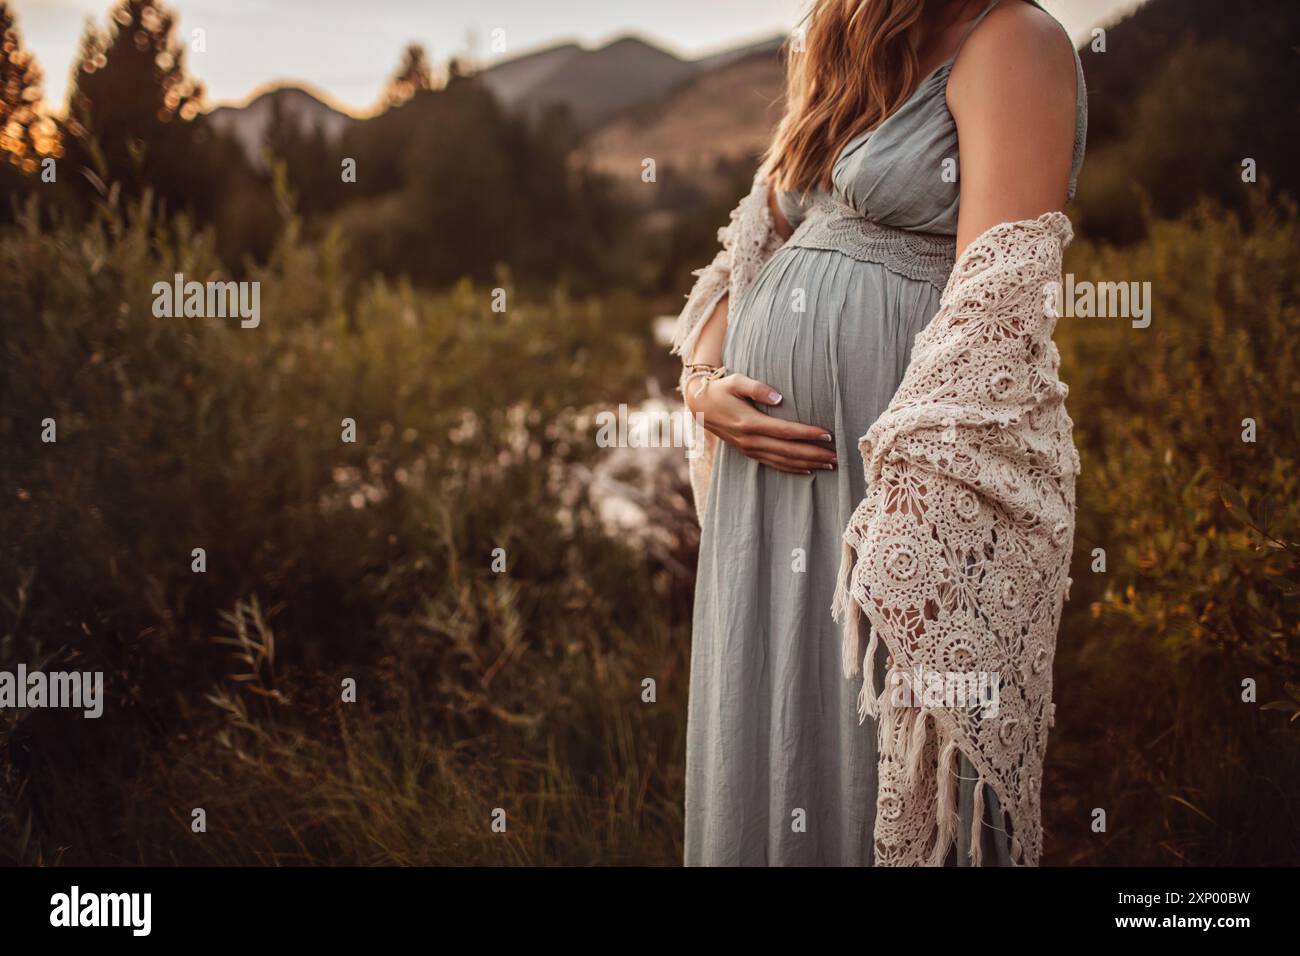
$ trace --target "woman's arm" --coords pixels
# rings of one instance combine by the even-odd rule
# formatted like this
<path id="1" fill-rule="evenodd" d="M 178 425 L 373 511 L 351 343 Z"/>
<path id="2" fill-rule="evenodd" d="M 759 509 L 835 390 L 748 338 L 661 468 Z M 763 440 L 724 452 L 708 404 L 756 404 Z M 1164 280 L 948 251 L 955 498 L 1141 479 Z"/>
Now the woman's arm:
<path id="1" fill-rule="evenodd" d="M 696 342 L 694 350 L 686 360 L 688 364 L 703 364 L 718 366 L 722 364 L 722 354 L 727 325 L 727 316 L 729 304 L 729 294 L 724 294 L 706 320 Z"/>
<path id="2" fill-rule="evenodd" d="M 721 365 L 723 345 L 727 328 L 728 296 L 724 295 L 705 322 L 694 349 L 687 361 L 691 364 Z M 782 212 L 776 198 L 776 191 L 773 186 L 768 192 L 768 208 L 772 216 L 776 231 L 783 240 L 789 238 L 792 233 L 792 227 Z"/>
<path id="3" fill-rule="evenodd" d="M 1064 206 L 1072 161 L 1076 111 L 1077 81 L 1074 57 L 1067 35 L 1048 14 L 1028 4 L 1013 1 L 992 12 L 965 42 L 954 64 L 947 89 L 947 101 L 959 133 L 960 208 L 956 251 L 958 256 L 974 238 L 996 224 L 1031 219 Z"/>
<path id="4" fill-rule="evenodd" d="M 697 378 L 688 382 L 685 399 L 688 409 L 702 416 L 705 428 L 756 461 L 782 471 L 808 474 L 817 469 L 835 468 L 836 458 L 830 434 L 823 428 L 774 418 L 759 411 L 753 404 L 777 405 L 783 398 L 768 385 L 743 375 L 733 374 L 714 381 Z M 721 366 L 730 297 L 724 295 L 704 323 L 688 363 Z M 784 239 L 791 235 L 791 227 L 777 205 L 774 190 L 769 190 L 768 203 L 777 232 Z"/>

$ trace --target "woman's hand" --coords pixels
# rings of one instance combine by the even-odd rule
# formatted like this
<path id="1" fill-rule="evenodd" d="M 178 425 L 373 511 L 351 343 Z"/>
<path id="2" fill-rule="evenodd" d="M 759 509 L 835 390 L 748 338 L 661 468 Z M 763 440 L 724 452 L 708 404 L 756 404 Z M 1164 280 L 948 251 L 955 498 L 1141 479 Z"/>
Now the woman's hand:
<path id="1" fill-rule="evenodd" d="M 831 435 L 823 428 L 775 418 L 758 410 L 754 404 L 778 405 L 782 397 L 768 385 L 740 374 L 732 374 L 716 380 L 694 379 L 686 387 L 686 403 L 693 414 L 702 415 L 705 428 L 752 459 L 781 471 L 809 475 L 815 470 L 835 468 L 837 461 Z"/>

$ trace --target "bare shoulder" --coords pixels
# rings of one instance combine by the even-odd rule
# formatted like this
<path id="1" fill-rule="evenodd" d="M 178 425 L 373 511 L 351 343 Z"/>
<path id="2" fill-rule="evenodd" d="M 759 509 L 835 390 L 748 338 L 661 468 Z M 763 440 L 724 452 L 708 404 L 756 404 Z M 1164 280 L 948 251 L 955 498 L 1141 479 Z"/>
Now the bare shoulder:
<path id="1" fill-rule="evenodd" d="M 1021 0 L 1004 0 L 977 25 L 961 48 L 949 78 L 946 100 L 958 132 L 961 191 L 958 236 L 959 248 L 995 223 L 1022 220 L 1064 207 L 1067 198 L 1075 133 L 1077 85 L 1074 54 L 1066 32 L 1045 12 Z"/>
<path id="2" fill-rule="evenodd" d="M 974 30 L 963 45 L 954 63 L 948 89 L 949 104 L 955 114 L 972 100 L 994 97 L 1008 110 L 1028 109 L 1034 112 L 1068 107 L 1072 113 L 1076 91 L 1076 71 L 1073 47 L 1063 28 L 1045 10 L 1023 0 L 1003 0 Z"/>

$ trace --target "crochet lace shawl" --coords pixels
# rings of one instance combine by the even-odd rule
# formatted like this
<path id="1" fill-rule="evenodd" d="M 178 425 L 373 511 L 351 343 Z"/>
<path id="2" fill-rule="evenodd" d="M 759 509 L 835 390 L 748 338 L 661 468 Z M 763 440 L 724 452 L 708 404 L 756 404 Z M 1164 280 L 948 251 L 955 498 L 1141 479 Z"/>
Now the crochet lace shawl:
<path id="1" fill-rule="evenodd" d="M 874 852 L 876 865 L 943 865 L 956 837 L 957 753 L 965 755 L 977 772 L 970 859 L 979 864 L 986 786 L 996 795 L 1011 836 L 1012 861 L 1037 866 L 1041 853 L 1041 780 L 1048 731 L 1053 722 L 1052 665 L 1073 540 L 1076 473 L 1079 468 L 1053 334 L 1062 251 L 1073 235 L 1067 217 L 1055 211 L 1034 219 L 996 225 L 972 241 L 955 263 L 935 317 L 916 338 L 909 367 L 891 404 L 859 441 L 868 489 L 843 534 L 843 558 L 832 611 L 844 624 L 845 677 L 865 672 L 859 699 L 859 718 L 876 717 L 879 753 Z M 739 301 L 736 266 L 727 243 L 745 240 L 744 255 L 771 246 L 771 220 L 762 177 L 722 232 L 724 251 L 698 280 L 679 321 L 677 343 L 693 343 L 713 306 L 730 279 L 732 303 Z M 701 512 L 712 454 L 693 459 L 692 483 Z M 878 640 L 888 650 L 888 671 L 879 689 L 873 671 Z M 862 614 L 871 625 L 864 643 Z"/>

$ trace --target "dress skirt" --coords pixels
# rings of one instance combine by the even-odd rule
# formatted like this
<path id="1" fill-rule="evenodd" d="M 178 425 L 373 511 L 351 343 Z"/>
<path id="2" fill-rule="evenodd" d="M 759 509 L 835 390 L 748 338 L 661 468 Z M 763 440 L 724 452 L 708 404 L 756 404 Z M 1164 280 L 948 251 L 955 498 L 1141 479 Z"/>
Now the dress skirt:
<path id="1" fill-rule="evenodd" d="M 858 440 L 885 409 L 902 380 L 914 338 L 937 313 L 941 292 L 934 285 L 834 251 L 786 245 L 768 262 L 736 310 L 724 344 L 726 368 L 769 384 L 784 397 L 778 405 L 759 409 L 773 416 L 825 427 L 834 437 L 839 466 L 809 475 L 788 474 L 761 465 L 722 443 L 715 459 L 702 531 L 693 619 L 685 792 L 685 864 L 691 865 L 871 866 L 877 780 L 876 721 L 858 722 L 856 701 L 861 679 L 842 675 L 841 628 L 830 616 L 844 529 L 866 490 Z M 976 772 L 961 756 L 957 840 L 948 862 L 967 866 Z M 983 863 L 1010 865 L 1009 844 L 995 795 L 986 791 Z M 877 674 L 883 675 L 886 649 L 880 642 Z"/>

